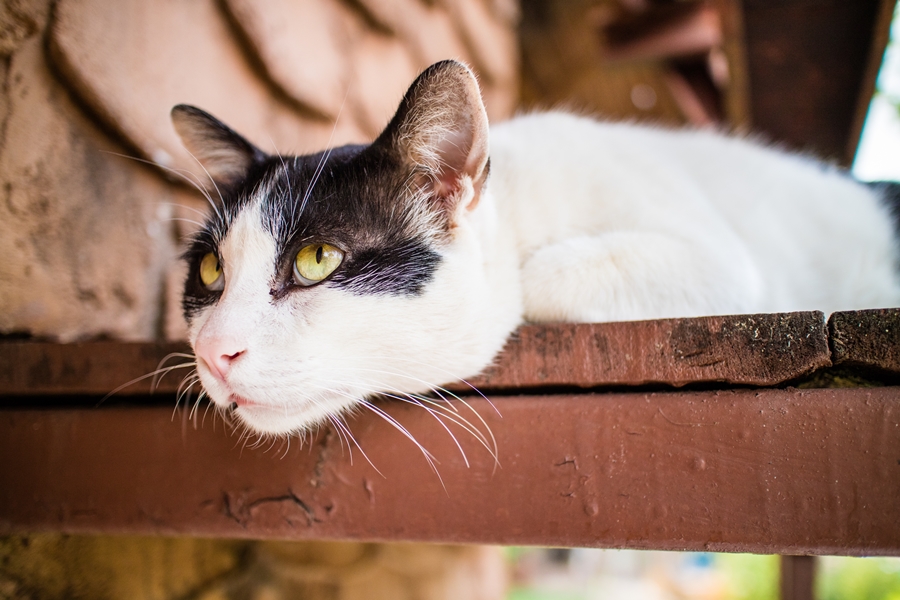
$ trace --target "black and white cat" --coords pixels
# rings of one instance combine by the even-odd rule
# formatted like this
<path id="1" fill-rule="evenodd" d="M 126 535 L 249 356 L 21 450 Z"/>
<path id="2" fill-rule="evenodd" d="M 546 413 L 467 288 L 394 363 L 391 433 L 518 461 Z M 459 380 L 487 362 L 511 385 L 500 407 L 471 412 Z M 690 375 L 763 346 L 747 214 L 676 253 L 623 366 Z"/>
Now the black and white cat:
<path id="1" fill-rule="evenodd" d="M 596 121 L 556 112 L 519 117 L 490 129 L 475 78 L 466 66 L 449 60 L 429 67 L 412 85 L 385 131 L 369 146 L 346 146 L 302 157 L 268 156 L 204 111 L 184 105 L 172 109 L 173 122 L 184 143 L 208 170 L 222 201 L 190 247 L 184 306 L 200 379 L 211 400 L 259 433 L 282 434 L 303 431 L 377 393 L 412 394 L 480 372 L 521 322 L 626 320 L 733 313 L 900 306 L 897 242 L 888 209 L 878 191 L 818 162 L 706 131 L 674 131 Z"/>

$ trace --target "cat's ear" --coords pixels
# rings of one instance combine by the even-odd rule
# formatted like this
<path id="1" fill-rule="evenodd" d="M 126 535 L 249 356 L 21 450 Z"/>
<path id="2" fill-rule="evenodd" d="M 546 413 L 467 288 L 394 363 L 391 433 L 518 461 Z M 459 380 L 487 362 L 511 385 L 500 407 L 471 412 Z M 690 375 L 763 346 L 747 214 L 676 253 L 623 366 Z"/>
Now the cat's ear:
<path id="1" fill-rule="evenodd" d="M 454 211 L 464 198 L 469 209 L 474 208 L 478 201 L 489 170 L 488 120 L 477 81 L 472 71 L 462 63 L 448 60 L 434 64 L 423 72 L 410 87 L 391 122 L 375 143 L 389 144 L 407 167 L 412 167 L 422 175 L 420 184 L 438 201 Z M 465 194 L 469 180 L 474 194 Z"/>
<path id="2" fill-rule="evenodd" d="M 176 105 L 171 112 L 172 122 L 185 147 L 201 164 L 216 184 L 231 185 L 245 177 L 252 166 L 266 159 L 266 155 L 244 138 L 207 112 L 189 105 Z"/>

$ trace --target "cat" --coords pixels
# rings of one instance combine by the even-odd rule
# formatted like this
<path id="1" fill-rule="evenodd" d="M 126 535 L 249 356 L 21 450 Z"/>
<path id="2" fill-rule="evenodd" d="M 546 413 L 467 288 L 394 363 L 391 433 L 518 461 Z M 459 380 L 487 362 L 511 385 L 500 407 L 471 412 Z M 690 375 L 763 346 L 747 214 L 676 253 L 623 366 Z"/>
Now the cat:
<path id="1" fill-rule="evenodd" d="M 386 128 L 372 144 L 337 147 L 304 157 L 269 156 L 206 112 L 183 104 L 172 109 L 172 121 L 185 146 L 207 170 L 221 199 L 185 254 L 189 269 L 182 303 L 201 383 L 212 402 L 260 434 L 291 435 L 340 416 L 379 393 L 410 397 L 446 382 L 476 375 L 489 364 L 521 322 L 634 320 L 721 314 L 900 306 L 896 236 L 883 192 L 854 181 L 844 172 L 814 160 L 706 130 L 675 131 L 630 124 L 604 123 L 558 111 L 520 116 L 490 129 L 475 76 L 464 64 L 448 60 L 428 67 L 412 84 Z"/>

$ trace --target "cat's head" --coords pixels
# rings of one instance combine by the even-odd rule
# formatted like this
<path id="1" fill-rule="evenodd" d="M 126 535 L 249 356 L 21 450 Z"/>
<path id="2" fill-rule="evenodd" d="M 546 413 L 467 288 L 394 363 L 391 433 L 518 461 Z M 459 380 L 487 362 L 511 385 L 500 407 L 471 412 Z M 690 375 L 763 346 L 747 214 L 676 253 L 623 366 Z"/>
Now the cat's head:
<path id="1" fill-rule="evenodd" d="M 201 383 L 215 405 L 233 411 L 250 428 L 260 433 L 283 434 L 299 431 L 353 407 L 372 393 L 416 393 L 480 370 L 499 348 L 511 324 L 497 324 L 489 308 L 493 291 L 488 268 L 492 260 L 481 243 L 482 200 L 489 169 L 487 119 L 476 80 L 466 66 L 451 61 L 435 64 L 416 78 L 384 132 L 369 146 L 344 146 L 304 157 L 269 156 L 206 112 L 190 106 L 176 106 L 171 114 L 177 132 L 214 181 L 214 211 L 185 254 L 189 269 L 182 301 Z"/>

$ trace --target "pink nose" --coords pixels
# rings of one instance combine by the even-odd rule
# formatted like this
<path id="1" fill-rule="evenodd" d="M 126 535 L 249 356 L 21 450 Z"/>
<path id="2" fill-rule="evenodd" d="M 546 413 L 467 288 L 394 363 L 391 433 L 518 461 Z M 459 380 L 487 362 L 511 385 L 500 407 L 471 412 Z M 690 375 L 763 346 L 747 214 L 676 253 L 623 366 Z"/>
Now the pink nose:
<path id="1" fill-rule="evenodd" d="M 230 369 L 236 360 L 246 353 L 246 350 L 233 340 L 212 339 L 214 340 L 198 341 L 195 348 L 196 355 L 204 362 L 215 377 L 224 382 Z"/>

